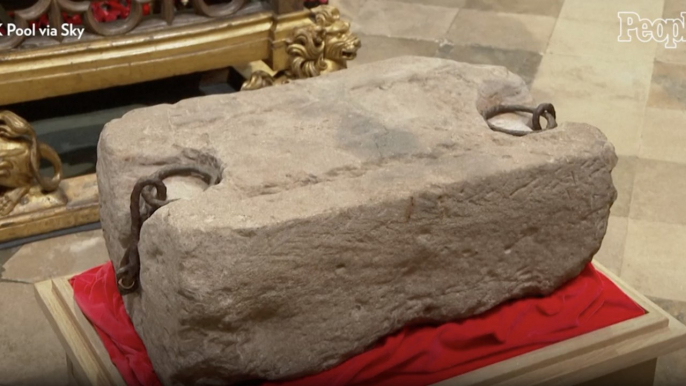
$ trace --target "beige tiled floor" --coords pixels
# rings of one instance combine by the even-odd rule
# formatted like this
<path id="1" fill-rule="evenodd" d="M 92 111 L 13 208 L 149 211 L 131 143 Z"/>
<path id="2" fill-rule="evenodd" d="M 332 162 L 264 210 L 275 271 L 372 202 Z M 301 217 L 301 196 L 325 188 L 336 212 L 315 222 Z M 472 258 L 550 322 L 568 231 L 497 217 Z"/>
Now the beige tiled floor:
<path id="1" fill-rule="evenodd" d="M 633 11 L 646 18 L 673 17 L 686 10 L 686 0 L 332 0 L 346 18 L 353 20 L 353 28 L 363 41 L 363 48 L 351 66 L 401 55 L 437 56 L 471 63 L 503 65 L 524 77 L 538 100 L 552 102 L 556 107 L 560 121 L 582 121 L 598 126 L 615 145 L 620 158 L 613 176 L 619 195 L 613 208 L 606 237 L 596 258 L 682 321 L 686 312 L 686 113 L 686 42 L 671 51 L 656 43 L 618 43 L 619 27 L 617 11 Z M 0 252 L 0 310 L 22 310 L 0 313 L 0 354 L 0 375 L 0 384 L 29 384 L 48 378 L 60 384 L 64 379 L 65 371 L 61 349 L 38 310 L 29 283 L 49 277 L 80 271 L 105 260 L 105 251 L 99 231 L 40 242 L 14 250 Z M 656 386 L 686 385 L 686 354 L 685 350 L 659 359 Z M 28 362 L 37 364 L 34 371 L 11 372 Z"/>
<path id="2" fill-rule="evenodd" d="M 648 107 L 645 111 L 641 145 L 638 155 L 642 158 L 676 163 L 681 164 L 686 164 L 686 130 L 675 130 L 675 128 L 682 127 L 686 124 L 686 110 Z"/>
<path id="3" fill-rule="evenodd" d="M 2 282 L 0 286 L 0 317 L 0 379 L 1 385 L 67 385 L 66 355 L 34 298 L 33 289 L 29 284 Z"/>
<path id="4" fill-rule="evenodd" d="M 66 363 L 66 355 L 43 313 L 36 302 L 32 283 L 51 278 L 77 273 L 105 262 L 107 258 L 102 231 L 96 230 L 45 240 L 20 247 L 0 251 L 0 385 L 66 385 L 68 381 Z"/>
<path id="5" fill-rule="evenodd" d="M 652 62 L 658 47 L 658 43 L 644 43 L 637 40 L 624 44 L 619 45 L 617 41 L 619 26 L 619 19 L 609 22 L 569 19 L 560 17 L 557 21 L 554 33 L 549 42 L 546 53 L 550 54 L 597 58 L 606 58 L 624 60 L 635 62 L 636 61 Z"/>
<path id="6" fill-rule="evenodd" d="M 555 18 L 547 16 L 503 13 L 466 9 L 459 12 L 446 36 L 450 40 L 454 42 L 460 42 L 460 45 L 477 45 L 503 49 L 519 50 L 539 52 L 544 51 L 556 22 Z M 500 33 L 492 34 L 496 30 Z"/>

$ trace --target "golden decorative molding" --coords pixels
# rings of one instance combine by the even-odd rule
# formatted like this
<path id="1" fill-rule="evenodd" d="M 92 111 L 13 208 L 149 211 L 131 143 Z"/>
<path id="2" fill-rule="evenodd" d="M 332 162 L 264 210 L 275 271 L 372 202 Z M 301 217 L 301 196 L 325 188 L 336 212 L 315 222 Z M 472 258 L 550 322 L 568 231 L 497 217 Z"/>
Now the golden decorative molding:
<path id="1" fill-rule="evenodd" d="M 49 146 L 37 140 L 35 131 L 26 120 L 9 111 L 0 111 L 0 242 L 69 227 L 98 221 L 97 189 L 93 200 L 93 191 L 81 182 L 62 183 L 62 163 L 57 153 Z M 48 178 L 42 175 L 39 170 L 41 159 L 49 161 L 54 170 L 53 176 Z M 83 198 L 84 193 L 91 197 L 84 199 L 74 199 L 78 197 Z"/>
<path id="2" fill-rule="evenodd" d="M 241 9 L 227 17 L 217 17 L 217 12 L 230 12 L 220 4 L 211 5 L 203 17 L 200 4 L 200 16 L 189 15 L 174 20 L 170 27 L 159 12 L 129 33 L 103 37 L 90 36 L 81 40 L 67 39 L 64 43 L 42 39 L 36 44 L 30 39 L 18 49 L 11 49 L 15 44 L 7 46 L 7 40 L 15 37 L 0 37 L 0 95 L 0 106 L 81 92 L 131 84 L 174 76 L 253 63 L 263 63 L 263 70 L 273 73 L 288 69 L 286 38 L 292 36 L 296 29 L 313 24 L 311 11 L 302 10 L 302 1 L 283 0 L 245 2 Z M 99 221 L 98 193 L 95 174 L 61 180 L 58 189 L 47 193 L 34 179 L 33 184 L 8 214 L 0 216 L 0 242 L 16 239 Z M 67 0 L 38 0 L 30 9 L 44 11 L 46 4 L 65 3 Z M 41 16 L 25 11 L 14 12 L 15 22 L 18 14 L 28 23 Z M 103 23 L 114 27 L 128 22 Z M 198 6 L 198 1 L 189 0 L 194 6 Z M 3 195 L 13 189 L 5 187 Z M 150 1 L 132 0 L 142 4 Z"/>
<path id="3" fill-rule="evenodd" d="M 13 24 L 22 29 L 28 28 L 30 22 L 35 21 L 42 17 L 47 16 L 49 27 L 55 30 L 55 34 L 48 35 L 60 42 L 64 39 L 62 27 L 65 22 L 62 17 L 63 13 L 79 17 L 86 31 L 102 36 L 114 36 L 126 34 L 141 24 L 144 16 L 144 5 L 148 5 L 151 12 L 156 9 L 155 5 L 159 2 L 159 12 L 152 15 L 165 21 L 167 25 L 171 25 L 177 13 L 173 0 L 131 0 L 129 14 L 125 19 L 112 22 L 102 22 L 97 19 L 92 2 L 97 4 L 98 0 L 83 1 L 65 0 L 39 0 L 31 6 L 25 9 L 15 10 Z M 244 7 L 246 0 L 229 0 L 222 3 L 209 5 L 205 0 L 190 0 L 191 5 L 196 14 L 211 18 L 220 18 L 233 15 Z M 0 37 L 0 50 L 15 48 L 21 45 L 27 36 L 15 35 Z M 184 7 L 189 1 L 187 0 L 183 2 Z"/>
<path id="4" fill-rule="evenodd" d="M 264 71 L 256 71 L 251 74 L 249 79 L 244 82 L 241 88 L 241 91 L 255 90 L 274 85 L 278 81 L 275 77 Z M 286 83 L 287 77 L 283 76 L 278 79 Z"/>
<path id="5" fill-rule="evenodd" d="M 332 6 L 324 5 L 312 9 L 314 24 L 294 30 L 292 37 L 288 39 L 286 51 L 289 56 L 288 68 L 273 75 L 265 71 L 254 71 L 242 86 L 241 90 L 255 90 L 277 84 L 284 84 L 296 79 L 301 79 L 315 77 L 325 73 L 336 71 L 347 68 L 347 62 L 356 58 L 357 52 L 361 46 L 360 39 L 350 31 L 350 23 L 340 19 L 340 11 Z"/>
<path id="6" fill-rule="evenodd" d="M 228 18 L 217 19 L 159 29 L 163 22 L 158 20 L 156 25 L 149 31 L 91 40 L 84 40 L 42 47 L 0 51 L 0 100 L 0 106 L 87 91 L 143 82 L 151 80 L 227 67 L 270 58 L 272 50 L 270 35 L 274 29 L 281 28 L 288 31 L 289 36 L 294 29 L 289 25 L 310 23 L 309 12 L 299 12 L 288 16 L 288 24 L 282 26 L 272 12 L 261 11 L 264 2 L 253 2 L 240 12 L 249 14 Z M 273 68 L 277 71 L 286 68 L 285 64 Z"/>

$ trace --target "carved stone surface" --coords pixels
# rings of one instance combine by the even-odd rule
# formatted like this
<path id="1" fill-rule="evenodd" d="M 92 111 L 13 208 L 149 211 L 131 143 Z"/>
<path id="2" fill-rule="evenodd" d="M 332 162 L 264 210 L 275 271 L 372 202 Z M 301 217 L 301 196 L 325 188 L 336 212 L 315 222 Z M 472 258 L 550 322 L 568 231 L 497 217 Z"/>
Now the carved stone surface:
<path id="1" fill-rule="evenodd" d="M 524 82 L 503 68 L 471 65 L 440 59 L 405 57 L 366 65 L 320 77 L 253 92 L 204 97 L 136 110 L 107 125 L 99 142 L 98 172 L 102 222 L 111 259 L 117 267 L 129 240 L 129 199 L 135 180 L 171 163 L 198 163 L 222 169 L 222 182 L 204 191 L 192 179 L 178 178 L 168 182 L 170 195 L 183 198 L 160 209 L 142 226 L 140 292 L 125 296 L 126 306 L 164 384 L 216 384 L 256 378 L 291 378 L 327 369 L 373 345 L 378 339 L 410 323 L 447 321 L 479 314 L 511 298 L 548 293 L 578 274 L 599 248 L 606 229 L 610 207 L 616 196 L 610 173 L 616 162 L 615 150 L 598 129 L 584 124 L 564 123 L 552 130 L 517 138 L 490 130 L 478 112 L 496 103 L 532 104 Z"/>

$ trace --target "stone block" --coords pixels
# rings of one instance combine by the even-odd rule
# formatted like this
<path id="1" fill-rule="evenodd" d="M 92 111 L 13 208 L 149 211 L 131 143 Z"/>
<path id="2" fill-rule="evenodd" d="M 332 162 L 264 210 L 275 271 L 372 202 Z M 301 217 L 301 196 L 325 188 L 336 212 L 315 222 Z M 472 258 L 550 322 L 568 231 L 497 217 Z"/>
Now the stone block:
<path id="1" fill-rule="evenodd" d="M 523 80 L 501 67 L 471 65 L 442 59 L 404 57 L 360 66 L 317 78 L 254 91 L 197 98 L 135 110 L 107 124 L 99 143 L 98 174 L 102 222 L 110 257 L 117 267 L 130 240 L 129 200 L 134 182 L 164 165 L 182 163 L 200 164 L 220 172 L 222 182 L 206 189 L 194 180 L 181 176 L 166 181 L 171 195 L 180 199 L 160 208 L 142 227 L 140 291 L 124 296 L 128 311 L 161 380 L 167 384 L 217 385 L 256 379 L 287 379 L 315 373 L 336 365 L 375 344 L 381 338 L 411 324 L 450 321 L 479 314 L 510 299 L 549 293 L 580 273 L 600 247 L 616 192 L 610 174 L 617 161 L 613 147 L 598 129 L 581 123 L 562 123 L 558 128 L 522 137 L 491 131 L 479 112 L 497 103 L 529 104 L 533 102 Z"/>

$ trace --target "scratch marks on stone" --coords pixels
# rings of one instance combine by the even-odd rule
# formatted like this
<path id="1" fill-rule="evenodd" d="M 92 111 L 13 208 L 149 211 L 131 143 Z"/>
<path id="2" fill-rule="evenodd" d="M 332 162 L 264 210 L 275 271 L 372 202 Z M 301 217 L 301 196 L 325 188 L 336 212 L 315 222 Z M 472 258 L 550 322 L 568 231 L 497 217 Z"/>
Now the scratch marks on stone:
<path id="1" fill-rule="evenodd" d="M 565 191 L 569 200 L 572 200 L 573 198 L 569 188 L 565 188 Z"/>
<path id="2" fill-rule="evenodd" d="M 484 200 L 488 202 L 494 201 L 500 197 L 502 197 L 501 196 L 500 192 L 494 191 L 490 191 L 485 195 Z"/>
<path id="3" fill-rule="evenodd" d="M 168 107 L 165 112 L 166 114 L 167 121 L 169 130 L 173 130 L 174 128 L 174 126 L 171 120 L 170 112 L 172 108 Z"/>
<path id="4" fill-rule="evenodd" d="M 583 215 L 582 214 L 581 220 L 586 220 L 594 216 L 599 213 L 602 213 L 604 217 L 605 216 L 607 215 L 603 212 L 609 212 L 609 206 L 601 206 L 601 207 L 593 209 Z"/>
<path id="5" fill-rule="evenodd" d="M 411 195 L 408 206 L 406 207 L 405 216 L 405 223 L 409 222 L 414 211 L 415 204 L 413 195 L 412 197 Z"/>
<path id="6" fill-rule="evenodd" d="M 359 177 L 363 175 L 367 172 L 368 168 L 363 165 L 360 167 L 349 165 L 338 168 L 330 169 L 326 174 L 326 176 L 331 178 L 336 177 L 340 175 L 344 178 L 352 178 Z"/>
<path id="7" fill-rule="evenodd" d="M 378 142 L 375 138 L 374 143 L 380 158 L 383 158 L 383 155 L 379 147 Z"/>
<path id="8" fill-rule="evenodd" d="M 537 177 L 529 181 L 518 187 L 510 193 L 510 197 L 512 197 L 523 191 L 529 190 L 530 186 L 531 187 L 539 181 L 540 177 Z"/>
<path id="9" fill-rule="evenodd" d="M 517 239 L 510 243 L 504 246 L 504 250 L 507 251 L 511 251 L 518 244 L 525 240 L 525 239 L 530 238 L 535 236 L 535 234 L 539 232 L 540 228 L 536 227 L 528 227 L 521 232 L 517 238 Z"/>

